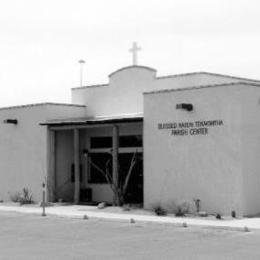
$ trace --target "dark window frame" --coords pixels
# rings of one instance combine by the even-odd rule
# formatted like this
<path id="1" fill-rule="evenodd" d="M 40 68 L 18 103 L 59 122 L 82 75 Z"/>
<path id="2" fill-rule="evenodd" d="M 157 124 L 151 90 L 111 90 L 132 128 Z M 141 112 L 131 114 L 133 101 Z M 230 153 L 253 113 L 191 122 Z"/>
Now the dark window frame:
<path id="1" fill-rule="evenodd" d="M 119 138 L 119 148 L 126 148 L 139 147 L 137 148 L 143 147 L 143 137 L 141 134 L 137 135 L 131 135 L 120 135 Z M 92 136 L 94 137 L 90 137 L 90 149 L 105 149 L 112 148 L 112 144 L 113 140 L 112 136 Z"/>
<path id="2" fill-rule="evenodd" d="M 98 160 L 99 159 L 98 156 L 102 156 L 103 159 L 104 157 L 104 155 L 107 156 L 111 157 L 110 159 L 108 158 L 102 160 L 104 160 L 102 163 L 102 165 L 108 161 L 106 160 L 110 160 L 109 167 L 109 172 L 112 178 L 112 157 L 113 156 L 109 153 L 103 152 L 93 152 L 88 154 L 89 158 L 88 165 L 88 183 L 91 184 L 108 184 L 107 180 L 106 179 L 102 174 L 102 173 L 97 170 L 93 165 L 91 162 L 94 158 L 94 160 Z M 93 162 L 104 171 L 106 170 L 104 165 L 104 167 L 103 168 L 100 164 L 99 166 L 99 162 Z"/>
<path id="3" fill-rule="evenodd" d="M 103 149 L 112 148 L 112 136 L 94 136 L 90 138 L 90 149 Z"/>
<path id="4" fill-rule="evenodd" d="M 110 172 L 112 178 L 112 155 L 110 152 L 106 152 L 113 148 L 112 147 L 113 137 L 111 136 L 91 136 L 89 140 L 90 150 L 90 151 L 88 155 L 90 158 L 92 155 L 97 156 L 101 154 L 111 155 L 111 163 L 109 172 Z M 130 134 L 126 135 L 120 135 L 119 138 L 119 155 L 120 153 L 120 149 L 124 149 L 143 148 L 143 135 L 141 134 Z M 91 165 L 91 161 L 89 161 L 88 164 L 88 173 L 87 180 L 89 184 L 108 184 L 108 183 L 105 177 L 101 177 L 102 173 L 97 173 L 98 170 L 93 168 L 95 167 Z M 103 146 L 102 143 L 102 138 L 103 140 L 105 144 Z M 105 167 L 103 167 L 103 170 L 105 170 Z M 94 175 L 97 174 L 97 176 Z"/>

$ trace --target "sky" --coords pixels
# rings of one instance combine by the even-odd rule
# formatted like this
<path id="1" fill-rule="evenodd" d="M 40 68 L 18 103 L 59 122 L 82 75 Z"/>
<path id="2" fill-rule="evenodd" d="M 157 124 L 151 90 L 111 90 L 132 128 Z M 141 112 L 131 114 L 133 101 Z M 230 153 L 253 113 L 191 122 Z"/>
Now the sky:
<path id="1" fill-rule="evenodd" d="M 80 66 L 78 62 L 81 58 L 86 61 L 83 70 L 83 85 L 101 84 L 108 83 L 108 74 L 122 67 L 132 65 L 132 58 L 129 50 L 134 40 L 143 49 L 138 54 L 138 64 L 148 66 L 157 69 L 157 76 L 168 75 L 198 71 L 205 71 L 239 76 L 260 79 L 260 0 L 122 0 L 0 0 L 0 107 L 43 102 L 55 102 L 70 103 L 70 88 L 80 86 Z"/>

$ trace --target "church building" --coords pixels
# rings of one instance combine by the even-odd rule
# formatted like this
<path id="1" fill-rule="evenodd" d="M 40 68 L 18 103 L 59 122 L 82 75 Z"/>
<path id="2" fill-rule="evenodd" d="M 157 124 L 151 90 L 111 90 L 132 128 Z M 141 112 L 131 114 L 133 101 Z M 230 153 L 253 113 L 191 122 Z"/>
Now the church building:
<path id="1" fill-rule="evenodd" d="M 201 210 L 210 213 L 228 215 L 233 211 L 242 216 L 258 214 L 260 209 L 260 81 L 206 72 L 199 72 L 158 77 L 156 69 L 137 65 L 134 57 L 134 65 L 115 70 L 107 77 L 109 83 L 71 88 L 71 104 L 45 103 L 0 108 L 0 199 L 6 201 L 15 193 L 25 187 L 29 188 L 36 202 L 41 200 L 41 182 L 47 182 L 48 200 L 81 203 L 102 202 L 113 203 L 114 196 L 109 179 L 123 185 L 127 176 L 129 177 L 124 199 L 126 203 L 143 205 L 144 209 L 151 209 L 159 205 L 169 210 L 181 201 L 200 200 Z M 128 174 L 134 157 L 135 162 L 130 177 Z"/>

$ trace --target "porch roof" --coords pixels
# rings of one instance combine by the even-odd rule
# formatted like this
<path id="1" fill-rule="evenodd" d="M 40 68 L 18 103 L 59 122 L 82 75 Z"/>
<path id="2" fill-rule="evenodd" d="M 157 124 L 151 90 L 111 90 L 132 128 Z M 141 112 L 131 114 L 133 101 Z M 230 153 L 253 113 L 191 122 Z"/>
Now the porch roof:
<path id="1" fill-rule="evenodd" d="M 122 123 L 143 122 L 143 115 L 141 114 L 129 114 L 127 115 L 112 116 L 96 117 L 75 118 L 56 119 L 50 120 L 45 121 L 47 122 L 40 123 L 40 125 L 55 126 L 59 126 L 80 125 L 88 125 L 105 124 Z"/>

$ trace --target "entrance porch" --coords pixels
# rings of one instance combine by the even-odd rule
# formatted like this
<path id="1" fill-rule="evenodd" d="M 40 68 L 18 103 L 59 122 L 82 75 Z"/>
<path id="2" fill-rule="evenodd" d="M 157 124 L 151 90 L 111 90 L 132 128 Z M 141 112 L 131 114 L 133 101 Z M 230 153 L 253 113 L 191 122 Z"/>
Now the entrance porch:
<path id="1" fill-rule="evenodd" d="M 58 120 L 47 122 L 48 128 L 48 177 L 47 182 L 48 192 L 48 200 L 53 202 L 56 201 L 73 202 L 76 204 L 106 202 L 110 204 L 118 204 L 118 198 L 113 190 L 113 186 L 121 189 L 125 186 L 124 202 L 143 204 L 143 144 L 142 140 L 143 134 L 143 117 L 131 117 L 91 119 Z"/>

